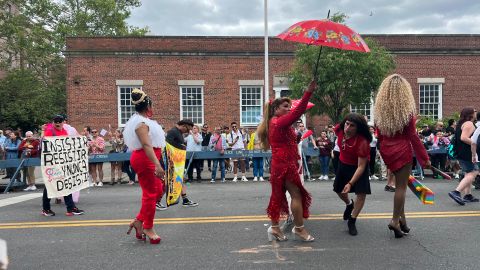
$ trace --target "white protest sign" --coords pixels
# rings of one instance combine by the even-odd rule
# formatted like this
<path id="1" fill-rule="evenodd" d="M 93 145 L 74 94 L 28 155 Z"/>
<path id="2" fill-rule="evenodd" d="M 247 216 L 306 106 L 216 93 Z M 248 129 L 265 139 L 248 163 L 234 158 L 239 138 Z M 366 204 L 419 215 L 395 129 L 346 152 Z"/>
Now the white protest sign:
<path id="1" fill-rule="evenodd" d="M 84 136 L 63 136 L 59 137 L 45 137 L 42 142 L 41 163 L 42 177 L 43 177 L 48 196 L 50 198 L 66 196 L 76 191 L 89 187 L 88 156 L 87 138 Z"/>
<path id="2" fill-rule="evenodd" d="M 103 138 L 107 133 L 107 130 L 103 129 L 101 129 L 100 134 Z"/>

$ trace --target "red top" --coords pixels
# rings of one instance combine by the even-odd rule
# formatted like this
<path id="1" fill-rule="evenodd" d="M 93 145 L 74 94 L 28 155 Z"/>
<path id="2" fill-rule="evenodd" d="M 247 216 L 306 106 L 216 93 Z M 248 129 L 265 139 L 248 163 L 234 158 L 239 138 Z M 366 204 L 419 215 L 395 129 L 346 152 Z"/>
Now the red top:
<path id="1" fill-rule="evenodd" d="M 411 163 L 413 159 L 413 154 L 415 151 L 415 155 L 421 166 L 424 167 L 429 158 L 427 152 L 416 131 L 415 124 L 416 120 L 414 116 L 404 129 L 393 136 L 388 136 L 382 135 L 380 128 L 378 134 L 378 141 L 380 144 L 380 153 L 387 167 L 394 172 L 398 170 L 408 163 Z"/>
<path id="2" fill-rule="evenodd" d="M 362 136 L 357 134 L 357 135 L 345 140 L 344 139 L 344 130 L 341 130 L 340 125 L 337 125 L 334 130 L 338 138 L 337 143 L 340 149 L 340 161 L 345 164 L 354 166 L 358 165 L 358 157 L 367 158 L 369 161 L 370 155 L 370 145 L 367 139 Z"/>
<path id="3" fill-rule="evenodd" d="M 35 139 L 30 140 L 24 139 L 19 146 L 19 152 L 21 153 L 25 152 L 26 156 L 29 157 L 38 157 L 39 155 L 39 141 Z"/>
<path id="4" fill-rule="evenodd" d="M 53 126 L 50 127 L 52 128 L 47 128 L 44 132 L 44 136 L 68 136 L 68 132 L 64 129 L 63 128 L 60 130 L 57 129 Z"/>

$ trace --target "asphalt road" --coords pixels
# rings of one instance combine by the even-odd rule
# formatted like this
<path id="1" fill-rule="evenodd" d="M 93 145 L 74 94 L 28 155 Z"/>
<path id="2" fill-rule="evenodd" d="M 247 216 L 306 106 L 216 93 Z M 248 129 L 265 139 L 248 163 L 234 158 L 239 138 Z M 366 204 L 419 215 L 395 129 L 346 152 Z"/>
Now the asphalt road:
<path id="1" fill-rule="evenodd" d="M 316 239 L 312 244 L 291 240 L 280 243 L 267 241 L 266 229 L 269 223 L 265 215 L 265 209 L 268 203 L 270 187 L 268 182 L 228 183 L 194 183 L 189 186 L 188 195 L 201 205 L 194 208 L 187 208 L 177 205 L 156 214 L 156 230 L 163 239 L 159 246 L 137 241 L 133 236 L 126 235 L 128 221 L 138 212 L 140 201 L 140 188 L 136 186 L 106 186 L 82 191 L 78 207 L 87 211 L 84 216 L 66 217 L 64 205 L 53 205 L 52 209 L 58 214 L 54 217 L 40 216 L 41 197 L 6 206 L 0 207 L 0 238 L 7 240 L 10 269 L 348 269 L 479 269 L 480 239 L 480 203 L 474 203 L 462 207 L 453 202 L 446 194 L 455 187 L 456 182 L 429 179 L 424 182 L 436 192 L 436 205 L 423 205 L 409 190 L 406 205 L 407 217 L 412 231 L 408 237 L 396 240 L 386 227 L 391 215 L 393 193 L 382 191 L 386 182 L 372 182 L 372 195 L 368 197 L 363 213 L 357 221 L 359 235 L 354 237 L 348 235 L 345 222 L 340 218 L 345 206 L 332 191 L 332 182 L 306 182 L 307 189 L 313 194 L 312 217 L 305 224 Z M 18 192 L 0 196 L 0 200 L 11 200 L 27 193 Z M 480 191 L 473 194 L 480 198 Z"/>

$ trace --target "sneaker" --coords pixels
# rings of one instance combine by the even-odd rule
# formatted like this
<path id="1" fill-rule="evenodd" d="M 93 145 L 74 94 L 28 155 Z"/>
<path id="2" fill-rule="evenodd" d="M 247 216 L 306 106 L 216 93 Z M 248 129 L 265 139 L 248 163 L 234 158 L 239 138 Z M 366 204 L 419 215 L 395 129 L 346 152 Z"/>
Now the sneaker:
<path id="1" fill-rule="evenodd" d="M 356 218 L 354 218 L 350 217 L 348 220 L 347 224 L 349 233 L 350 235 L 354 236 L 358 234 L 358 231 L 357 231 L 355 223 L 356 223 Z"/>
<path id="2" fill-rule="evenodd" d="M 210 183 L 215 183 L 215 180 L 213 179 L 211 179 Z"/>
<path id="3" fill-rule="evenodd" d="M 454 178 L 456 179 L 460 179 L 460 177 L 458 173 L 456 174 L 454 174 Z"/>
<path id="4" fill-rule="evenodd" d="M 103 182 L 98 182 L 97 185 L 98 187 L 102 187 L 103 186 Z"/>
<path id="5" fill-rule="evenodd" d="M 198 203 L 192 201 L 187 197 L 186 196 L 183 200 L 183 204 L 181 204 L 185 207 L 195 207 L 199 205 Z"/>
<path id="6" fill-rule="evenodd" d="M 386 185 L 384 189 L 385 191 L 390 192 L 395 192 L 395 187 L 390 186 Z"/>
<path id="7" fill-rule="evenodd" d="M 255 176 L 253 180 L 254 182 L 258 181 L 258 178 Z"/>
<path id="8" fill-rule="evenodd" d="M 224 183 L 227 181 L 225 179 L 221 179 L 221 182 Z"/>
<path id="9" fill-rule="evenodd" d="M 261 182 L 265 181 L 263 177 L 262 178 L 261 176 L 259 181 Z"/>
<path id="10" fill-rule="evenodd" d="M 246 182 L 248 182 L 248 179 L 244 176 L 242 176 L 241 181 Z"/>
<path id="11" fill-rule="evenodd" d="M 351 219 L 351 214 L 354 208 L 354 202 L 355 201 L 351 200 L 351 203 L 347 205 L 346 206 L 345 210 L 343 214 L 343 220 L 349 220 L 350 217 Z"/>
<path id="12" fill-rule="evenodd" d="M 37 188 L 35 185 L 33 185 L 30 187 L 30 191 L 34 191 L 38 189 Z"/>
<path id="13" fill-rule="evenodd" d="M 479 202 L 479 199 L 475 197 L 471 194 L 468 194 L 463 197 L 464 202 L 468 203 L 469 202 Z"/>
<path id="14" fill-rule="evenodd" d="M 455 190 L 456 191 L 452 191 L 448 193 L 449 197 L 453 199 L 456 202 L 461 205 L 465 205 L 465 201 L 462 199 L 461 194 L 460 192 Z"/>
<path id="15" fill-rule="evenodd" d="M 51 216 L 55 216 L 55 212 L 54 212 L 51 210 L 42 210 L 42 215 L 45 216 L 49 217 Z"/>
<path id="16" fill-rule="evenodd" d="M 84 211 L 79 209 L 75 207 L 76 208 L 71 209 L 73 210 L 67 211 L 66 216 L 82 215 L 84 214 Z"/>
<path id="17" fill-rule="evenodd" d="M 167 207 L 162 204 L 159 202 L 157 202 L 156 205 L 156 210 L 162 211 L 167 210 Z"/>
<path id="18" fill-rule="evenodd" d="M 31 191 L 31 186 L 26 187 L 28 188 L 23 189 L 23 191 Z"/>
<path id="19" fill-rule="evenodd" d="M 307 181 L 311 182 L 316 181 L 316 178 L 312 177 L 314 178 L 311 177 L 309 177 L 308 176 Z"/>
<path id="20" fill-rule="evenodd" d="M 371 177 L 372 180 L 378 180 L 379 178 L 377 176 L 373 175 Z"/>
<path id="21" fill-rule="evenodd" d="M 238 180 L 237 176 L 235 176 L 232 181 L 233 182 L 237 182 Z"/>

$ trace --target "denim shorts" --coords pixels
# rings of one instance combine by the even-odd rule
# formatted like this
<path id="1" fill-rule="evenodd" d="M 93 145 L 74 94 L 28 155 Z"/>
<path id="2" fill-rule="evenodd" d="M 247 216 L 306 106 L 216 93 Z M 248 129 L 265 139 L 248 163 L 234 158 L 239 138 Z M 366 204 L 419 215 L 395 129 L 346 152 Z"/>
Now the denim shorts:
<path id="1" fill-rule="evenodd" d="M 479 169 L 477 164 L 475 164 L 471 161 L 469 161 L 458 159 L 461 168 L 463 172 L 468 173 L 472 172 L 473 171 L 478 171 Z"/>

